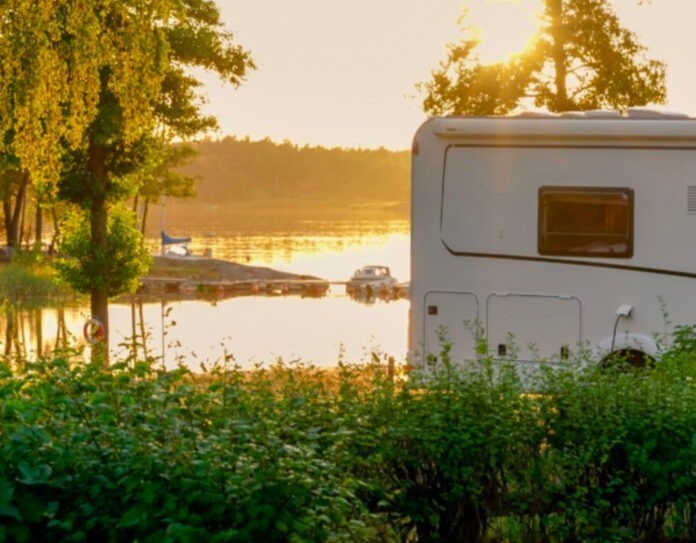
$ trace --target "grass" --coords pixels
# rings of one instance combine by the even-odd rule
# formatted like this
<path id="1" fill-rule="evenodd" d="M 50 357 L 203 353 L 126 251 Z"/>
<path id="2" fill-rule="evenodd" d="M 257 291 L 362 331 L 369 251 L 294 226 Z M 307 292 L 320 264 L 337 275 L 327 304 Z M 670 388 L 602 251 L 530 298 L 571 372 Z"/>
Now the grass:
<path id="1" fill-rule="evenodd" d="M 48 263 L 42 260 L 25 258 L 16 260 L 7 264 L 0 264 L 0 297 L 11 302 L 33 302 L 40 303 L 48 301 L 70 299 L 75 297 L 74 291 L 67 285 L 60 281 L 53 267 Z"/>

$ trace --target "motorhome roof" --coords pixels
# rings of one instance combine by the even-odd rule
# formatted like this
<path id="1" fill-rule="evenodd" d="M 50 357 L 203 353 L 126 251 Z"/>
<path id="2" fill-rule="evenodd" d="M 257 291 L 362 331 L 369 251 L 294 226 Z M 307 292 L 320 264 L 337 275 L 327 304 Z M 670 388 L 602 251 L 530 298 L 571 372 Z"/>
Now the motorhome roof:
<path id="1" fill-rule="evenodd" d="M 555 113 L 540 111 L 530 111 L 511 116 L 511 118 L 570 118 L 593 119 L 614 119 L 618 118 L 629 119 L 691 119 L 686 113 L 641 107 L 635 107 L 629 108 L 624 112 L 613 110 L 564 111 L 559 113 Z"/>
<path id="2" fill-rule="evenodd" d="M 443 117 L 431 119 L 427 124 L 432 123 L 431 130 L 440 138 L 461 140 L 516 139 L 612 140 L 611 139 L 689 141 L 694 145 L 696 141 L 696 119 L 681 114 L 638 108 L 634 108 L 623 114 L 608 111 L 570 112 L 558 114 L 551 114 L 532 112 L 509 117 Z"/>

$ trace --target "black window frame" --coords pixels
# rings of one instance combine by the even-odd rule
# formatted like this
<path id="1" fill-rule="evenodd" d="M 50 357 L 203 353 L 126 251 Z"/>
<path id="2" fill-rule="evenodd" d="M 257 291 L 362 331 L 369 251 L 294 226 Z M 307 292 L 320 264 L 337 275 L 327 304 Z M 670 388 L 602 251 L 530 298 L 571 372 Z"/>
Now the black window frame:
<path id="1" fill-rule="evenodd" d="M 627 187 L 566 186 L 552 186 L 548 185 L 539 187 L 538 196 L 538 229 L 537 233 L 538 245 L 538 254 L 548 256 L 557 256 L 599 258 L 614 258 L 627 259 L 632 258 L 634 250 L 634 190 Z M 546 208 L 550 203 L 549 198 L 557 194 L 568 195 L 576 194 L 584 198 L 591 199 L 595 196 L 600 204 L 604 194 L 609 205 L 609 196 L 618 194 L 628 203 L 628 209 L 626 231 L 618 234 L 595 232 L 584 233 L 580 232 L 556 233 L 548 233 L 547 228 L 547 215 Z M 596 249 L 573 250 L 561 248 L 555 248 L 552 237 L 558 242 L 563 240 L 564 236 L 586 242 L 587 247 L 595 245 Z M 617 252 L 606 250 L 609 238 L 614 238 L 613 244 L 620 243 L 625 243 L 625 250 Z"/>

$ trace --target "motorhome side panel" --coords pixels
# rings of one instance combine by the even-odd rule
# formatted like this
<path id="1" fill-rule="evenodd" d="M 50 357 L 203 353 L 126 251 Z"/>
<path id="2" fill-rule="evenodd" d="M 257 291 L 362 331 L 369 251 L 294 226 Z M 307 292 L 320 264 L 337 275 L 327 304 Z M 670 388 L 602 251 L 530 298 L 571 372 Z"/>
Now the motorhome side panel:
<path id="1" fill-rule="evenodd" d="M 462 360 L 476 357 L 470 324 L 473 319 L 486 329 L 489 351 L 503 357 L 516 348 L 519 361 L 537 358 L 563 359 L 586 345 L 603 352 L 633 347 L 649 353 L 655 351 L 655 335 L 665 331 L 665 310 L 674 324 L 695 321 L 696 291 L 696 133 L 690 120 L 686 125 L 640 125 L 641 137 L 622 137 L 619 131 L 611 141 L 587 134 L 571 138 L 576 126 L 588 132 L 586 124 L 567 125 L 563 137 L 494 137 L 442 137 L 435 122 L 426 123 L 417 134 L 412 171 L 412 293 L 410 347 L 416 359 L 427 353 L 437 353 L 438 330 L 447 329 L 449 340 L 464 347 L 453 350 Z M 629 315 L 616 315 L 621 306 L 630 307 Z M 595 132 L 618 130 L 613 123 Z M 466 133 L 466 122 L 453 128 Z M 534 124 L 533 129 L 543 132 L 546 127 Z M 651 132 L 660 133 L 660 138 L 650 139 Z"/>

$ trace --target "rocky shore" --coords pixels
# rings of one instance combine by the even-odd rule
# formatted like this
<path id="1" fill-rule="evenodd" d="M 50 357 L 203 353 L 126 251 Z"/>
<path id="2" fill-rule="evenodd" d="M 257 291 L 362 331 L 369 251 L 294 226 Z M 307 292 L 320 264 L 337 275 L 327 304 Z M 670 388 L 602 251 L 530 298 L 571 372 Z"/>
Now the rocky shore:
<path id="1" fill-rule="evenodd" d="M 214 258 L 193 256 L 164 256 L 156 255 L 153 260 L 150 271 L 141 281 L 141 286 L 138 292 L 139 296 L 159 296 L 166 295 L 177 298 L 225 297 L 238 295 L 259 293 L 280 294 L 324 295 L 329 287 L 329 282 L 316 276 L 302 275 L 279 271 L 272 268 L 246 265 Z"/>

